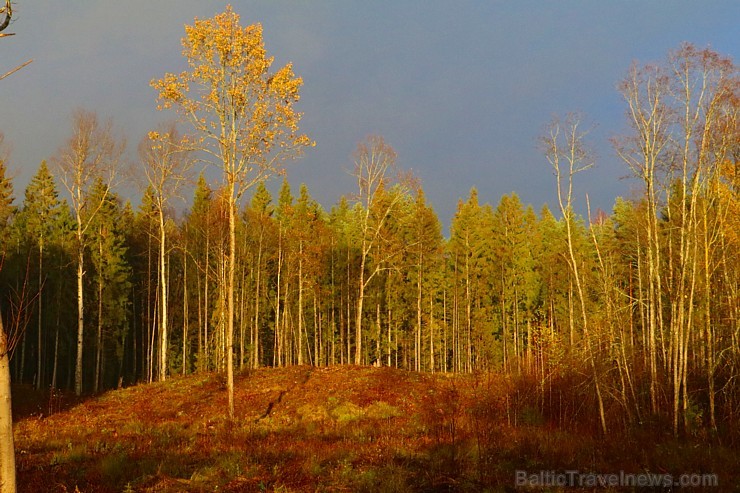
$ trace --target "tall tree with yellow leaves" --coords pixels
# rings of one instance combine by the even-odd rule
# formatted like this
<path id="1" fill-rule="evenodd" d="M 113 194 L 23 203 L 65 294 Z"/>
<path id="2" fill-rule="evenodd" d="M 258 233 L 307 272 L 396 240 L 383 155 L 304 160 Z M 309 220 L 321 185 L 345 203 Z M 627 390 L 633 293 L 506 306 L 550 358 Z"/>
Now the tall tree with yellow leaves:
<path id="1" fill-rule="evenodd" d="M 241 27 L 239 15 L 228 5 L 226 10 L 210 19 L 195 19 L 194 24 L 185 26 L 185 36 L 182 40 L 183 52 L 190 69 L 179 74 L 168 73 L 161 79 L 152 81 L 152 85 L 159 93 L 159 109 L 175 107 L 194 130 L 196 147 L 213 164 L 221 170 L 228 200 L 229 234 L 227 289 L 227 380 L 230 417 L 234 413 L 233 390 L 233 340 L 235 309 L 236 223 L 237 203 L 247 189 L 272 175 L 281 172 L 286 161 L 299 155 L 313 143 L 306 135 L 299 133 L 298 124 L 302 115 L 293 107 L 298 100 L 302 79 L 295 76 L 290 63 L 274 71 L 270 70 L 274 59 L 266 55 L 260 23 Z"/>

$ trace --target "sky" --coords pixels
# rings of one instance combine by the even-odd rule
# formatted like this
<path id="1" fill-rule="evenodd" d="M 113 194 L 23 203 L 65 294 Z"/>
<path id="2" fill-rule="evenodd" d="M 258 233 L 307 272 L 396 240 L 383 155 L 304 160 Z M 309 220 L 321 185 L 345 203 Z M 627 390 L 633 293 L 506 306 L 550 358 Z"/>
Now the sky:
<path id="1" fill-rule="evenodd" d="M 463 1 L 233 0 L 232 5 L 244 24 L 262 23 L 267 53 L 275 57 L 275 68 L 292 61 L 295 73 L 304 79 L 298 110 L 304 113 L 300 126 L 317 144 L 289 166 L 287 175 L 296 195 L 301 182 L 326 209 L 355 191 L 356 183 L 351 176 L 353 150 L 369 135 L 380 135 L 397 151 L 399 165 L 417 176 L 446 231 L 460 199 L 465 200 L 474 185 L 481 201 L 496 205 L 503 194 L 514 192 L 538 210 L 546 203 L 555 209 L 555 178 L 536 141 L 553 116 L 579 111 L 594 128 L 586 140 L 597 156 L 596 166 L 578 177 L 574 198 L 583 212 L 587 193 L 592 207 L 610 211 L 617 196 L 631 196 L 639 187 L 611 148 L 610 138 L 628 132 L 624 101 L 615 88 L 634 60 L 641 64 L 662 60 L 685 40 L 740 61 L 740 1 L 704 1 Z M 7 31 L 16 35 L 0 39 L 0 74 L 31 58 L 33 63 L 0 83 L 0 129 L 11 149 L 9 164 L 19 205 L 25 188 L 42 160 L 53 156 L 71 132 L 71 113 L 80 107 L 112 120 L 128 140 L 129 158 L 135 160 L 137 143 L 152 128 L 175 117 L 175 113 L 157 111 L 151 80 L 185 68 L 180 42 L 185 24 L 223 11 L 227 3 L 207 0 L 46 1 L 16 0 L 16 19 Z M 134 202 L 138 204 L 137 192 L 124 191 Z M 214 185 L 218 180 L 217 172 L 207 173 Z M 269 188 L 280 187 L 276 178 Z"/>

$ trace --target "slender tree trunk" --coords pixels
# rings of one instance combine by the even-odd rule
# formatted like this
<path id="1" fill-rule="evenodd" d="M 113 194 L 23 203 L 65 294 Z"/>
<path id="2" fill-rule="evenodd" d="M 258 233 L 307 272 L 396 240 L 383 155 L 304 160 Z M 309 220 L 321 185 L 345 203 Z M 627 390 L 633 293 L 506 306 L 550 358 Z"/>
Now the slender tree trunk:
<path id="1" fill-rule="evenodd" d="M 466 272 L 466 276 L 465 280 L 466 284 L 466 368 L 465 368 L 468 373 L 472 372 L 471 334 L 472 330 L 472 307 L 470 279 L 470 259 L 468 254 L 466 252 L 466 263 L 465 268 Z M 468 249 L 470 244 L 466 242 Z"/>
<path id="2" fill-rule="evenodd" d="M 159 226 L 160 244 L 159 261 L 161 297 L 160 306 L 161 306 L 160 313 L 160 337 L 159 370 L 158 381 L 164 381 L 167 376 L 168 336 L 168 286 L 166 262 L 166 236 L 164 214 L 162 207 L 159 208 Z"/>
<path id="3" fill-rule="evenodd" d="M 189 313 L 187 273 L 188 268 L 187 261 L 187 254 L 185 251 L 183 254 L 183 336 L 182 361 L 183 359 L 182 368 L 182 373 L 184 376 L 187 372 L 187 351 L 189 327 Z"/>
<path id="4" fill-rule="evenodd" d="M 585 301 L 585 294 L 581 283 L 578 266 L 573 247 L 572 235 L 570 223 L 570 214 L 565 216 L 569 252 L 577 291 L 580 303 L 584 337 L 586 344 L 587 357 L 590 363 L 594 377 L 594 382 L 599 410 L 600 421 L 603 434 L 607 436 L 608 430 L 606 420 L 600 379 L 595 362 L 595 356 L 592 351 L 591 336 L 589 329 L 587 313 Z"/>
<path id="5" fill-rule="evenodd" d="M 242 270 L 240 296 L 238 297 L 239 301 L 238 301 L 240 309 L 239 326 L 240 333 L 239 354 L 239 364 L 238 366 L 240 370 L 244 367 L 245 361 L 245 341 L 247 317 L 246 314 L 246 265 Z M 250 269 L 250 280 L 253 276 L 253 266 Z"/>
<path id="6" fill-rule="evenodd" d="M 261 225 L 259 246 L 258 247 L 257 268 L 256 277 L 254 325 L 253 330 L 253 343 L 252 368 L 259 368 L 260 364 L 259 357 L 259 348 L 260 344 L 259 329 L 260 320 L 259 315 L 260 306 L 261 284 L 262 258 L 263 238 L 263 229 Z"/>
<path id="7" fill-rule="evenodd" d="M 204 276 L 204 315 L 204 367 L 203 365 L 204 370 L 208 371 L 210 367 L 210 351 L 209 330 L 210 322 L 209 299 L 210 257 L 210 232 L 207 228 L 206 239 L 206 250 Z"/>
<path id="8" fill-rule="evenodd" d="M 347 301 L 346 308 L 345 333 L 344 331 L 346 346 L 346 360 L 348 364 L 351 360 L 351 338 L 350 334 L 351 330 L 351 285 L 350 277 L 351 279 L 350 264 L 350 249 L 348 244 L 347 249 L 347 296 L 346 294 Z"/>
<path id="9" fill-rule="evenodd" d="M 303 247 L 302 240 L 299 240 L 299 255 L 298 262 L 299 266 L 298 279 L 298 319 L 297 362 L 298 366 L 303 364 L 303 347 L 302 343 L 303 339 L 303 329 L 304 331 L 303 322 Z"/>
<path id="10" fill-rule="evenodd" d="M 201 372 L 205 370 L 204 364 L 205 356 L 203 338 L 203 331 L 204 327 L 203 318 L 203 302 L 202 298 L 203 292 L 201 288 L 201 279 L 200 272 L 196 271 L 196 284 L 198 308 L 198 332 L 197 336 L 198 340 L 197 366 L 197 371 Z M 198 263 L 196 261 L 196 268 L 198 267 Z"/>
<path id="11" fill-rule="evenodd" d="M 136 322 L 137 318 L 136 311 L 136 297 L 135 293 L 136 289 L 135 284 L 132 283 L 131 289 L 132 311 L 132 362 L 133 384 L 137 383 L 139 378 L 138 365 L 138 346 Z"/>
<path id="12" fill-rule="evenodd" d="M 142 369 L 146 377 L 146 382 L 151 382 L 152 366 L 152 362 L 150 350 L 150 340 L 152 336 L 151 330 L 152 312 L 152 292 L 151 285 L 152 281 L 151 276 L 152 271 L 151 252 L 151 234 L 147 234 L 147 274 L 146 289 L 147 293 L 146 302 L 146 312 L 142 311 L 142 320 L 146 314 L 146 319 L 141 326 L 146 326 L 146 334 L 142 334 L 142 354 L 143 360 L 142 365 Z"/>
<path id="13" fill-rule="evenodd" d="M 443 351 L 441 360 L 442 368 L 442 373 L 447 373 L 448 369 L 448 340 L 449 336 L 448 332 L 447 315 L 447 289 L 445 286 L 443 289 L 443 307 L 442 313 L 443 341 Z"/>
<path id="14" fill-rule="evenodd" d="M 433 302 L 433 295 L 430 289 L 430 301 L 429 324 L 429 330 L 430 352 L 429 350 L 430 358 L 430 370 L 433 374 L 435 371 L 435 367 L 434 344 L 434 318 L 433 309 L 434 311 Z"/>
<path id="15" fill-rule="evenodd" d="M 54 391 L 57 387 L 57 383 L 59 347 L 59 332 L 60 324 L 61 302 L 61 291 L 59 289 L 57 299 L 57 308 L 55 330 L 54 350 L 53 363 L 52 374 L 51 387 Z"/>
<path id="16" fill-rule="evenodd" d="M 38 297 L 38 329 L 37 334 L 38 338 L 37 355 L 37 366 L 36 389 L 40 390 L 44 383 L 43 374 L 43 364 L 42 366 L 43 356 L 42 348 L 43 346 L 42 328 L 43 310 L 42 304 L 43 292 L 43 278 L 42 274 L 43 270 L 43 257 L 44 241 L 42 236 L 39 241 L 39 254 Z"/>
<path id="17" fill-rule="evenodd" d="M 75 392 L 78 397 L 82 394 L 83 362 L 84 310 L 83 288 L 84 274 L 84 246 L 82 238 L 82 231 L 78 226 L 77 235 L 78 244 L 77 279 L 78 320 L 77 343 L 77 350 L 75 370 Z M 79 226 L 81 223 L 81 219 L 78 215 L 77 222 Z"/>
<path id="18" fill-rule="evenodd" d="M 147 351 L 149 363 L 148 368 L 148 382 L 152 383 L 154 380 L 155 360 L 155 346 L 157 346 L 157 318 L 159 315 L 159 287 L 157 286 L 155 291 L 154 304 L 154 310 L 152 319 L 149 321 L 148 330 Z"/>
<path id="19" fill-rule="evenodd" d="M 228 279 L 227 296 L 228 314 L 226 340 L 227 385 L 228 399 L 228 411 L 230 419 L 234 419 L 234 385 L 233 344 L 235 313 L 234 297 L 235 293 L 236 253 L 236 200 L 234 196 L 235 183 L 228 183 L 230 193 L 229 198 L 229 243 L 228 266 Z"/>
<path id="20" fill-rule="evenodd" d="M 456 251 L 454 262 L 454 280 L 453 287 L 454 285 L 453 300 L 453 318 L 452 322 L 453 328 L 453 335 L 452 348 L 453 352 L 452 359 L 453 372 L 460 372 L 459 330 L 459 290 L 458 267 L 458 255 Z"/>
<path id="21" fill-rule="evenodd" d="M 380 346 L 382 331 L 381 318 L 380 303 L 379 300 L 376 304 L 376 325 L 378 330 L 378 334 L 376 338 L 375 357 L 373 363 L 374 366 L 381 366 L 381 351 Z"/>
<path id="22" fill-rule="evenodd" d="M 417 304 L 416 302 L 417 319 L 415 339 L 415 367 L 416 371 L 421 371 L 421 343 L 422 339 L 421 335 L 422 329 L 422 253 L 420 248 L 417 266 Z"/>
<path id="23" fill-rule="evenodd" d="M 98 277 L 98 311 L 96 349 L 96 359 L 94 383 L 94 393 L 98 393 L 100 386 L 100 378 L 102 351 L 102 339 L 103 317 L 103 287 L 104 283 L 103 276 L 103 253 L 102 236 L 101 236 L 98 243 L 99 249 L 99 255 L 100 261 Z"/>
<path id="24" fill-rule="evenodd" d="M 389 302 L 387 308 L 387 343 L 388 347 L 387 348 L 387 366 L 390 367 L 391 365 L 392 336 L 392 313 Z"/>
<path id="25" fill-rule="evenodd" d="M 26 356 L 26 347 L 27 339 L 25 331 L 24 331 L 21 337 L 21 352 L 20 365 L 17 365 L 16 370 L 17 378 L 19 382 L 24 382 L 25 378 Z"/>
<path id="26" fill-rule="evenodd" d="M 16 478 L 14 444 L 11 398 L 11 383 L 9 349 L 10 350 L 8 338 L 4 328 L 1 314 L 0 317 L 0 493 L 16 493 Z"/>
<path id="27" fill-rule="evenodd" d="M 317 307 L 318 302 L 315 290 L 312 292 L 314 327 L 314 356 L 312 362 L 313 366 L 322 366 L 323 358 L 323 346 L 322 333 L 321 314 Z"/>
<path id="28" fill-rule="evenodd" d="M 281 274 L 282 268 L 282 229 L 281 225 L 279 229 L 278 246 L 278 259 L 276 284 L 275 323 L 275 337 L 273 363 L 276 366 L 281 366 L 281 351 L 282 343 L 280 333 L 281 332 L 280 325 Z"/>
<path id="29" fill-rule="evenodd" d="M 363 239 L 361 262 L 359 273 L 359 285 L 357 306 L 355 334 L 355 356 L 354 361 L 356 365 L 360 365 L 362 362 L 362 316 L 364 299 L 365 285 L 365 269 L 367 253 L 365 240 Z"/>

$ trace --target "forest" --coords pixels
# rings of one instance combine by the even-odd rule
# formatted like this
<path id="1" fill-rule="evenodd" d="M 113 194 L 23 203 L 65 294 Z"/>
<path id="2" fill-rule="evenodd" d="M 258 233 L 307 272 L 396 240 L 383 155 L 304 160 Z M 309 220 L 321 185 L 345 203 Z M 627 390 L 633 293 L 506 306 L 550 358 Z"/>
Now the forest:
<path id="1" fill-rule="evenodd" d="M 585 425 L 606 436 L 646 424 L 676 436 L 703 437 L 737 445 L 740 414 L 740 200 L 740 128 L 740 81 L 735 63 L 711 50 L 684 43 L 656 64 L 631 66 L 619 84 L 628 132 L 613 139 L 614 150 L 640 187 L 639 193 L 617 199 L 611 212 L 590 209 L 587 192 L 574 186 L 574 177 L 596 163 L 589 149 L 589 123 L 576 113 L 551 120 L 541 138 L 542 173 L 552 173 L 559 203 L 535 211 L 512 192 L 495 204 L 480 204 L 475 187 L 460 203 L 446 232 L 417 179 L 397 166 L 391 137 L 371 136 L 359 143 L 352 158 L 357 187 L 326 211 L 304 185 L 294 191 L 284 177 L 277 197 L 270 193 L 265 180 L 283 177 L 286 165 L 314 143 L 297 129 L 301 115 L 296 108 L 302 81 L 288 65 L 275 69 L 265 52 L 260 25 L 240 27 L 235 13 L 227 12 L 187 27 L 183 45 L 191 70 L 153 80 L 162 112 L 179 115 L 179 121 L 145 133 L 133 161 L 114 123 L 87 109 L 77 110 L 68 122 L 68 140 L 38 168 L 26 190 L 15 190 L 9 170 L 13 155 L 0 152 L 0 242 L 4 256 L 0 276 L 0 305 L 9 343 L 12 382 L 88 395 L 182 375 L 214 372 L 228 374 L 232 393 L 225 414 L 233 413 L 233 372 L 261 367 L 367 365 L 431 373 L 495 374 L 525 382 L 538 412 L 556 426 Z M 133 204 L 120 190 L 126 182 L 141 186 L 141 203 Z M 209 181 L 203 163 L 222 172 L 222 181 Z"/>

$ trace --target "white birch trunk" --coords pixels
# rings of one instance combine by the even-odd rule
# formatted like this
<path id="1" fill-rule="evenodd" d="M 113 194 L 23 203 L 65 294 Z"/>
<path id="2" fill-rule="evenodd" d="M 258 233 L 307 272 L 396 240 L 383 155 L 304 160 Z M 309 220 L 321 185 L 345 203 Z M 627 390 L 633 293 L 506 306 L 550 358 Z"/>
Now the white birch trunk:
<path id="1" fill-rule="evenodd" d="M 8 340 L 0 317 L 0 493 L 15 493 L 16 489 L 14 442 L 13 437 L 11 395 L 11 383 L 9 349 Z"/>

